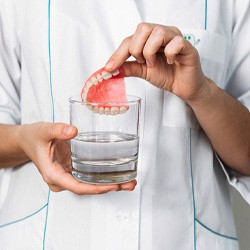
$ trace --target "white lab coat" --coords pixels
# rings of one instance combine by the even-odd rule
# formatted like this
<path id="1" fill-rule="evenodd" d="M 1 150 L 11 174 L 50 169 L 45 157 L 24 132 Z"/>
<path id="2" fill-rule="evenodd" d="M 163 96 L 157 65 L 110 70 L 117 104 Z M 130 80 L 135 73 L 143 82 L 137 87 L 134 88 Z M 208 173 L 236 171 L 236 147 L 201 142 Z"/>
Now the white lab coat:
<path id="1" fill-rule="evenodd" d="M 140 79 L 129 78 L 125 80 L 128 94 L 139 95 L 142 99 L 142 111 L 138 179 L 138 184 L 134 192 L 116 192 L 92 196 L 78 196 L 67 191 L 56 193 L 50 192 L 37 169 L 32 163 L 2 172 L 0 182 L 0 250 L 35 250 L 39 249 L 54 250 L 189 250 L 238 250 L 237 234 L 235 230 L 228 187 L 228 183 L 233 184 L 250 203 L 250 182 L 249 178 L 234 174 L 221 164 L 215 155 L 207 138 L 200 127 L 191 109 L 177 97 L 161 90 Z M 250 56 L 249 15 L 250 9 L 249 0 L 204 1 L 182 0 L 177 1 L 155 0 L 73 0 L 48 1 L 44 0 L 0 0 L 0 122 L 9 124 L 30 123 L 41 121 L 69 122 L 68 97 L 79 94 L 85 80 L 90 74 L 104 65 L 107 59 L 125 37 L 133 33 L 138 23 L 142 21 L 178 26 L 186 37 L 199 50 L 204 73 L 250 108 L 250 85 L 249 78 Z M 50 26 L 48 21 L 50 12 Z"/>

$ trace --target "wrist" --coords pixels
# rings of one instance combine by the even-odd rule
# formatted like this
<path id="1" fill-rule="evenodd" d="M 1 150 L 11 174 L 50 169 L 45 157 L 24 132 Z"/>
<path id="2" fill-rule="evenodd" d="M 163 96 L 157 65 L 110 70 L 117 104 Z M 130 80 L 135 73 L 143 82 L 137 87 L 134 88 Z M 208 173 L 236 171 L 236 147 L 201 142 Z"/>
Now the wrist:
<path id="1" fill-rule="evenodd" d="M 21 145 L 21 139 L 20 135 L 21 135 L 20 131 L 22 125 L 0 125 L 1 142 L 0 145 L 0 157 L 1 159 L 0 164 L 0 168 L 13 167 L 14 167 L 29 161 L 29 157 L 25 154 Z"/>
<path id="2" fill-rule="evenodd" d="M 219 87 L 210 79 L 206 77 L 205 76 L 203 83 L 200 85 L 202 85 L 195 95 L 194 95 L 190 98 L 184 101 L 194 110 L 201 108 L 210 107 L 213 102 L 218 95 L 219 93 Z"/>
<path id="3" fill-rule="evenodd" d="M 25 138 L 25 134 L 27 129 L 26 130 L 27 125 L 16 125 L 13 134 L 13 138 L 17 147 L 17 151 L 18 151 L 20 156 L 23 160 L 24 162 L 29 161 L 29 158 L 26 153 L 25 146 L 24 146 L 27 142 L 27 138 Z"/>

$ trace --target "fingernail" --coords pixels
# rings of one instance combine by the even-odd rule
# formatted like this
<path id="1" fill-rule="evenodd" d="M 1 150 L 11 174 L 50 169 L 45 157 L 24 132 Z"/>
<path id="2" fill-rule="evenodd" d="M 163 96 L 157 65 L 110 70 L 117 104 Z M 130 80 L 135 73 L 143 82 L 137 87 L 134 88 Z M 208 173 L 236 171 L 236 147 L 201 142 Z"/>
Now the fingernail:
<path id="1" fill-rule="evenodd" d="M 71 126 L 66 126 L 63 130 L 63 134 L 67 136 L 71 135 L 74 130 L 75 129 Z"/>
<path id="2" fill-rule="evenodd" d="M 112 69 L 114 67 L 115 63 L 112 59 L 111 61 L 108 61 L 105 66 L 106 69 Z"/>

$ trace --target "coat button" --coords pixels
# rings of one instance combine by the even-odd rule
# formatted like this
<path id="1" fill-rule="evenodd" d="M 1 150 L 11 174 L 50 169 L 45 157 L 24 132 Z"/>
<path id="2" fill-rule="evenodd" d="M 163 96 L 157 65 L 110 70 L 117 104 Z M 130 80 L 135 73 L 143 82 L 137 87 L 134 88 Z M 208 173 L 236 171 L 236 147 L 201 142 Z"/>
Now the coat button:
<path id="1" fill-rule="evenodd" d="M 118 213 L 117 218 L 120 223 L 125 224 L 131 223 L 132 219 L 132 214 L 130 212 L 126 211 L 122 211 Z"/>

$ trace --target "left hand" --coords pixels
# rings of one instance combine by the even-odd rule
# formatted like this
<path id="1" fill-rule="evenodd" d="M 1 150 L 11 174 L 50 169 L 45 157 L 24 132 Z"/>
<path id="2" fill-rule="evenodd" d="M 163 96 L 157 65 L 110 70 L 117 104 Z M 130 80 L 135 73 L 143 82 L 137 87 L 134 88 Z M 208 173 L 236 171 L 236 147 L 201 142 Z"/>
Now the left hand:
<path id="1" fill-rule="evenodd" d="M 67 190 L 79 195 L 103 194 L 112 191 L 125 190 L 130 191 L 134 190 L 137 182 L 133 180 L 129 182 L 120 184 L 90 184 L 81 182 L 75 179 L 71 174 L 72 170 L 71 151 L 68 141 L 77 135 L 77 128 L 68 124 L 60 123 L 37 122 L 32 124 L 26 124 L 17 126 L 16 136 L 17 140 L 18 148 L 20 148 L 35 165 L 50 189 L 54 192 L 59 192 L 65 190 Z"/>
<path id="2" fill-rule="evenodd" d="M 200 61 L 198 51 L 193 47 L 191 43 L 184 39 L 180 31 L 175 27 L 171 27 L 148 23 L 141 23 L 138 26 L 134 34 L 124 39 L 123 41 L 107 62 L 105 69 L 109 71 L 113 71 L 119 67 L 122 66 L 125 76 L 133 76 L 142 78 L 148 81 L 155 86 L 171 92 L 183 99 L 185 101 L 195 98 L 206 86 L 207 80 L 201 69 Z M 137 61 L 132 61 L 124 62 L 132 55 Z"/>

